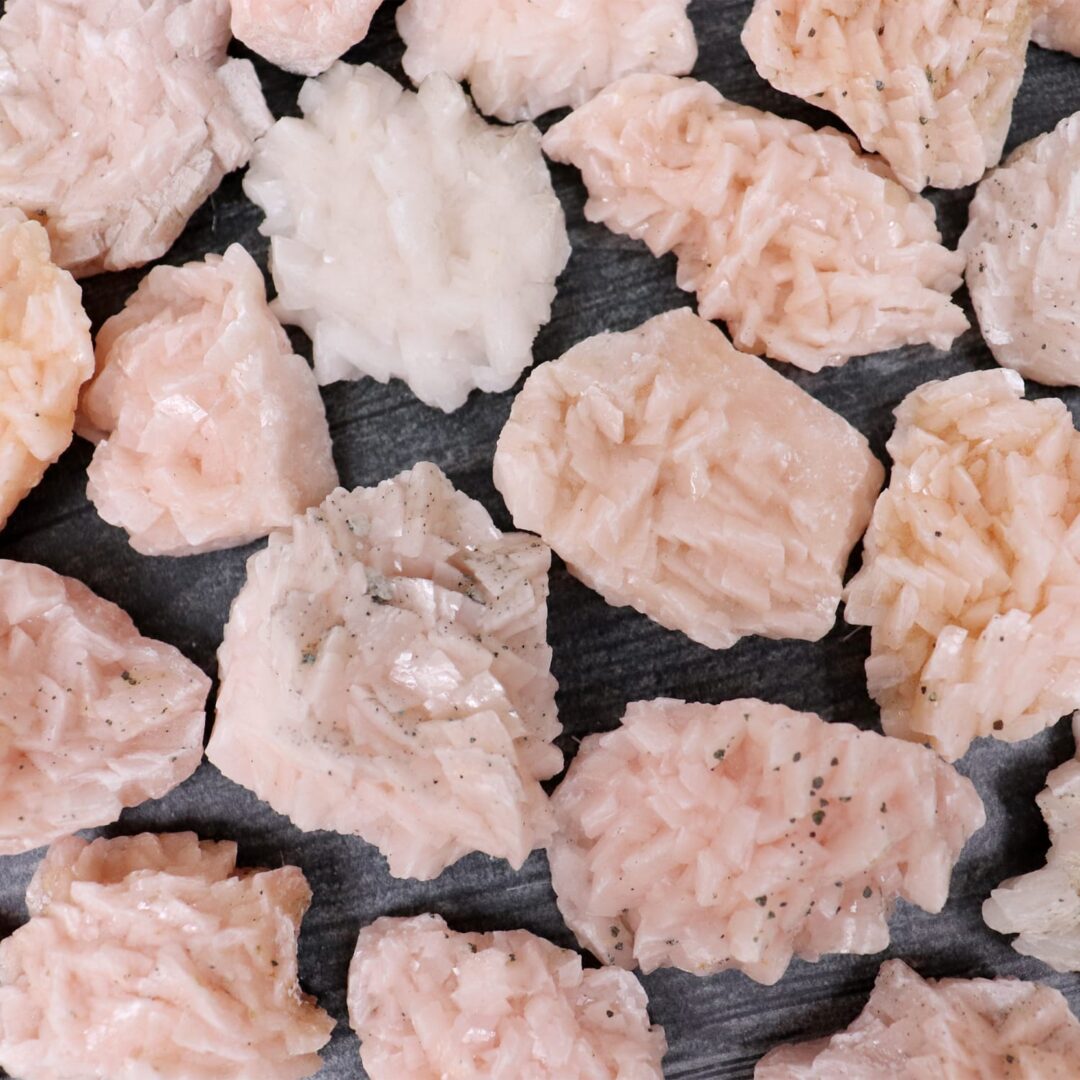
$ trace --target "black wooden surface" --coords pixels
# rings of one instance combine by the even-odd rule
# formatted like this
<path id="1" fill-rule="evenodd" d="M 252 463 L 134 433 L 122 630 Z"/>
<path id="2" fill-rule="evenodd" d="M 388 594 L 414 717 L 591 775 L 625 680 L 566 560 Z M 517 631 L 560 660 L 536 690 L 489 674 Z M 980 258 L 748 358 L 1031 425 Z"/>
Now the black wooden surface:
<path id="1" fill-rule="evenodd" d="M 1080 1013 L 1080 976 L 1060 976 L 1019 955 L 980 921 L 980 903 L 999 880 L 1042 864 L 1047 836 L 1033 800 L 1050 768 L 1073 754 L 1066 721 L 1052 730 L 1016 747 L 979 741 L 959 767 L 974 779 L 987 806 L 989 823 L 970 844 L 954 876 L 952 897 L 944 913 L 934 917 L 901 903 L 892 921 L 892 946 L 879 957 L 831 957 L 814 966 L 796 960 L 777 987 L 762 988 L 735 971 L 704 979 L 670 970 L 644 977 L 654 1019 L 665 1026 L 671 1047 L 664 1066 L 669 1078 L 745 1078 L 763 1053 L 778 1042 L 826 1034 L 848 1023 L 864 1004 L 880 960 L 900 955 L 926 976 L 1020 975 L 1057 985 Z M 354 837 L 302 832 L 205 763 L 193 778 L 163 800 L 134 809 L 107 833 L 194 828 L 207 838 L 235 838 L 247 865 L 298 864 L 315 890 L 301 943 L 302 981 L 339 1022 L 320 1078 L 362 1077 L 357 1042 L 345 1023 L 346 966 L 359 928 L 379 915 L 436 911 L 460 930 L 526 928 L 569 948 L 575 945 L 555 906 L 543 854 L 535 853 L 520 873 L 480 855 L 466 858 L 430 884 L 393 880 L 376 851 Z M 626 702 L 662 694 L 706 702 L 753 695 L 869 728 L 878 722 L 862 676 L 869 632 L 840 625 L 820 644 L 747 640 L 728 652 L 712 652 L 627 610 L 613 609 L 557 566 L 551 577 L 550 631 L 567 755 L 582 735 L 615 727 Z M 78 440 L 0 533 L 0 556 L 37 561 L 77 578 L 128 610 L 144 632 L 174 643 L 212 674 L 227 607 L 242 581 L 249 548 L 187 559 L 143 559 L 128 547 L 123 533 L 101 522 L 83 495 L 89 446 Z M 449 416 L 421 405 L 401 383 L 385 387 L 367 380 L 324 389 L 338 464 L 345 485 L 370 485 L 424 459 L 436 462 L 466 492 L 482 501 L 504 528 L 511 523 L 491 480 L 491 454 L 514 395 L 473 395 L 466 407 Z M 655 260 L 640 246 L 583 221 L 583 188 L 574 170 L 556 166 L 553 177 L 566 210 L 574 254 L 561 282 L 552 320 L 535 344 L 538 364 L 599 330 L 627 330 L 655 314 L 691 301 L 675 287 L 672 259 Z M 784 372 L 863 431 L 883 460 L 893 407 L 921 382 L 993 364 L 975 329 L 947 355 L 920 347 L 852 361 L 844 368 L 811 376 L 786 366 Z M 773 90 L 758 77 L 738 41 L 750 0 L 695 0 L 690 9 L 702 49 L 696 73 L 733 99 L 821 125 L 829 116 Z M 1009 147 L 1050 128 L 1080 106 L 1080 60 L 1032 48 L 1014 119 Z M 236 175 L 197 213 L 165 261 L 179 264 L 240 241 L 265 265 L 267 244 L 257 231 L 261 213 L 244 198 Z M 22 895 L 41 852 L 0 860 L 0 937 L 26 919 Z M 393 26 L 393 0 L 387 0 L 368 37 L 347 59 L 376 62 L 400 76 L 401 45 Z M 143 273 L 135 271 L 85 281 L 85 302 L 96 325 L 120 308 Z M 300 80 L 256 61 L 274 115 L 294 114 Z M 954 244 L 965 222 L 968 191 L 932 194 L 948 243 Z M 1064 393 L 1076 414 L 1080 394 Z"/>

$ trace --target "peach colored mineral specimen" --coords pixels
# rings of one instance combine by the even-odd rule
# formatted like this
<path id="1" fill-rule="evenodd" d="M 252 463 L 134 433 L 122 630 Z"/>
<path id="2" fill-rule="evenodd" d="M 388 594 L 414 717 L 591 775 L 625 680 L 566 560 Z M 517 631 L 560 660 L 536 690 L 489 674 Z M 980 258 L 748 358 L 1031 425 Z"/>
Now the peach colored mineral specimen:
<path id="1" fill-rule="evenodd" d="M 518 527 L 539 533 L 581 579 L 615 605 L 628 605 L 712 648 L 727 648 L 747 634 L 817 640 L 833 626 L 848 556 L 864 529 L 885 475 L 863 436 L 838 416 L 756 358 L 733 349 L 718 329 L 684 309 L 654 318 L 635 331 L 592 337 L 534 372 L 515 401 L 495 454 L 494 477 Z"/>
<path id="2" fill-rule="evenodd" d="M 80 386 L 93 374 L 94 364 L 89 321 L 83 309 L 80 289 L 69 274 L 52 264 L 48 235 L 39 223 L 27 220 L 18 209 L 0 209 L 0 349 L 3 355 L 2 396 L 4 417 L 0 429 L 0 528 L 20 501 L 41 480 L 49 464 L 56 460 L 70 444 Z"/>
<path id="3" fill-rule="evenodd" d="M 888 447 L 894 463 L 889 487 L 878 500 L 866 539 L 863 567 L 846 589 L 846 620 L 873 628 L 867 679 L 887 733 L 931 745 L 948 760 L 960 759 L 976 736 L 990 736 L 1012 742 L 1030 737 L 1080 705 L 1080 522 L 1080 441 L 1065 404 L 1058 400 L 1025 401 L 1022 377 L 1010 370 L 972 372 L 917 388 L 896 410 L 897 425 Z"/>
<path id="4" fill-rule="evenodd" d="M 1080 1026 L 1062 993 L 1048 986 L 1011 978 L 925 980 L 899 959 L 883 963 L 868 1005 L 847 1030 L 829 1038 L 779 1047 L 764 1057 L 755 1068 L 755 1080 L 918 1080 L 1074 1080 L 1080 1055 Z"/>
<path id="5" fill-rule="evenodd" d="M 409 0 L 398 9 L 397 25 L 407 47 L 402 63 L 405 71 L 416 84 L 439 70 L 467 83 L 480 111 L 506 121 L 533 119 L 555 108 L 580 106 L 613 81 L 641 71 L 684 76 L 693 68 L 698 52 L 693 26 L 686 13 L 688 0 L 418 0 Z"/>
<path id="6" fill-rule="evenodd" d="M 88 495 L 104 519 L 127 530 L 135 550 L 148 555 L 186 555 L 245 543 L 291 523 L 294 516 L 322 500 L 338 484 L 323 403 L 309 365 L 293 352 L 285 332 L 268 307 L 261 271 L 243 248 L 233 244 L 226 253 L 180 267 L 157 266 L 142 282 L 121 313 L 106 321 L 97 338 L 97 376 L 82 395 L 78 430 L 98 444 L 88 471 Z"/>
<path id="7" fill-rule="evenodd" d="M 429 879 L 472 850 L 507 859 L 516 868 L 550 837 L 554 821 L 540 782 L 560 771 L 563 756 L 551 742 L 559 733 L 546 632 L 548 548 L 531 537 L 498 531 L 481 505 L 456 490 L 435 465 L 423 464 L 372 489 L 338 490 L 248 561 L 248 580 L 234 603 L 220 652 L 221 688 L 208 756 L 227 776 L 249 788 L 303 828 L 356 833 L 380 848 L 395 876 Z"/>
<path id="8" fill-rule="evenodd" d="M 194 772 L 201 758 L 209 679 L 173 647 L 141 636 L 123 610 L 98 597 L 80 583 L 37 565 L 0 560 L 0 677 L 4 703 L 0 718 L 0 855 L 30 850 L 78 830 L 114 822 L 123 808 L 162 796 Z"/>
<path id="9" fill-rule="evenodd" d="M 529 123 L 508 128 L 487 123 L 473 108 L 462 88 L 443 73 L 431 76 L 414 94 L 377 66 L 339 64 L 302 87 L 299 102 L 304 118 L 283 117 L 258 145 L 243 189 L 267 214 L 260 231 L 271 237 L 271 267 L 278 294 L 276 310 L 283 321 L 301 327 L 312 340 L 315 370 L 320 383 L 369 376 L 381 382 L 399 377 L 423 402 L 450 412 L 463 405 L 471 391 L 507 391 L 532 362 L 533 338 L 550 317 L 556 281 L 571 254 L 563 211 L 541 151 L 539 132 Z"/>
<path id="10" fill-rule="evenodd" d="M 1073 730 L 1078 756 L 1050 772 L 1047 785 L 1036 800 L 1049 829 L 1051 845 L 1043 868 L 1003 882 L 983 905 L 983 918 L 992 929 L 1005 934 L 1019 934 L 1012 943 L 1017 952 L 1035 957 L 1058 971 L 1080 971 L 1080 713 L 1073 715 Z"/>
<path id="11" fill-rule="evenodd" d="M 229 34 L 229 0 L 8 0 L 0 26 L 0 205 L 17 206 L 46 225 L 52 238 L 54 259 L 78 276 L 140 265 L 163 254 L 182 231 L 190 215 L 217 188 L 224 175 L 248 162 L 253 140 L 273 122 L 251 63 L 226 57 Z"/>
<path id="12" fill-rule="evenodd" d="M 622 79 L 548 131 L 543 146 L 552 159 L 579 167 L 589 192 L 586 218 L 646 243 L 654 255 L 676 253 L 679 287 L 697 294 L 700 315 L 726 321 L 736 347 L 814 370 L 845 363 L 850 357 L 926 342 L 944 349 L 969 326 L 950 296 L 960 283 L 964 257 L 943 247 L 931 203 L 902 189 L 884 162 L 860 153 L 854 140 L 832 129 L 817 131 L 801 123 L 728 102 L 711 85 L 691 79 L 641 75 Z"/>
<path id="13" fill-rule="evenodd" d="M 1066 51 L 1080 56 L 1080 4 L 1075 0 L 1034 0 L 1032 6 L 1035 17 L 1032 33 L 1032 41 L 1045 48 Z"/>
<path id="14" fill-rule="evenodd" d="M 268 871 L 236 869 L 236 844 L 200 842 L 192 832 L 88 841 L 73 837 L 52 846 L 26 893 L 31 921 L 0 944 L 0 1065 L 21 1080 L 72 1080 L 76 1077 L 124 1080 L 302 1080 L 320 1070 L 319 1050 L 329 1039 L 334 1021 L 298 988 L 296 941 L 311 894 L 301 870 L 290 866 Z"/>
<path id="15" fill-rule="evenodd" d="M 974 182 L 999 161 L 1011 121 L 1013 102 L 1023 76 L 1033 16 L 1028 0 L 952 0 L 948 3 L 912 0 L 861 0 L 851 3 L 828 0 L 757 0 L 741 38 L 759 73 L 777 88 L 835 112 L 851 129 L 866 150 L 881 153 L 903 183 L 915 192 L 927 187 L 958 188 Z"/>
<path id="16" fill-rule="evenodd" d="M 946 904 L 952 867 L 966 841 L 986 820 L 975 786 L 928 749 L 753 699 L 706 705 L 662 699 L 631 704 L 618 730 L 585 738 L 553 801 L 559 831 L 549 846 L 552 881 L 562 914 L 580 942 L 606 963 L 647 971 L 670 965 L 702 976 L 735 967 L 761 983 L 776 983 L 794 956 L 813 961 L 828 953 L 874 954 L 889 945 L 887 918 L 898 896 L 933 913 Z"/>
<path id="17" fill-rule="evenodd" d="M 370 1080 L 557 1080 L 662 1080 L 661 1060 L 667 1046 L 662 1028 L 650 1026 L 646 993 L 632 974 L 614 969 L 583 970 L 580 956 L 525 931 L 456 934 L 435 914 L 410 918 L 382 918 L 361 931 L 349 975 L 349 1012 L 352 1026 L 361 1039 L 361 1059 Z"/>
<path id="18" fill-rule="evenodd" d="M 967 260 L 966 277 L 983 336 L 998 362 L 1028 377 L 1050 385 L 1080 385 L 1080 262 L 1076 248 L 1076 206 L 1080 198 L 1080 112 L 1060 122 L 1053 131 L 1028 142 L 1011 155 L 1007 163 L 989 174 L 979 185 L 969 211 L 969 223 L 959 245 Z"/>
<path id="19" fill-rule="evenodd" d="M 290 72 L 311 76 L 318 75 L 367 35 L 371 19 L 382 0 L 231 0 L 233 34 L 252 50 L 272 63 Z"/>

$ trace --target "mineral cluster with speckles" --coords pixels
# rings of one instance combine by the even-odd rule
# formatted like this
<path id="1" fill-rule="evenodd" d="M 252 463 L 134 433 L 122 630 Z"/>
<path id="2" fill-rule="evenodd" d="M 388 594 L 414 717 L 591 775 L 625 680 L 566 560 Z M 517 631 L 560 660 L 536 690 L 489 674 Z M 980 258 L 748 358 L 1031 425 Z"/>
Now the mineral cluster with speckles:
<path id="1" fill-rule="evenodd" d="M 438 915 L 424 915 L 413 918 L 381 918 L 361 931 L 349 973 L 349 1011 L 352 1027 L 360 1037 L 362 1064 L 371 1080 L 434 1080 L 451 1076 L 458 1080 L 490 1080 L 494 1077 L 536 1080 L 598 1080 L 602 1077 L 662 1080 L 661 1060 L 667 1047 L 663 1029 L 650 1025 L 645 990 L 632 974 L 617 969 L 583 970 L 581 956 L 523 930 L 489 933 L 454 933 Z"/>
<path id="2" fill-rule="evenodd" d="M 323 402 L 309 364 L 294 353 L 285 332 L 269 308 L 262 273 L 245 249 L 234 243 L 225 253 L 180 267 L 158 266 L 145 277 L 122 311 L 105 322 L 97 337 L 97 375 L 81 396 L 78 432 L 97 444 L 88 472 L 88 496 L 104 519 L 127 530 L 134 549 L 146 555 L 187 555 L 243 544 L 290 525 L 295 515 L 322 501 L 338 484 Z"/>
<path id="3" fill-rule="evenodd" d="M 1065 403 L 1054 398 L 1025 401 L 1023 379 L 1013 370 L 971 372 L 917 388 L 896 410 L 896 427 L 887 447 L 894 461 L 889 485 L 878 501 L 865 539 L 862 568 L 846 588 L 846 621 L 871 627 L 871 654 L 866 666 L 869 691 L 881 708 L 881 721 L 886 733 L 928 744 L 949 760 L 960 759 L 977 736 L 990 736 L 1012 742 L 1029 738 L 1080 706 L 1080 440 Z"/>
<path id="4" fill-rule="evenodd" d="M 879 152 L 909 189 L 920 192 L 925 187 L 958 188 L 974 182 L 999 161 L 1011 122 L 1013 103 L 1023 77 L 1033 18 L 1028 0 L 921 0 L 862 0 L 854 4 L 823 0 L 756 0 L 741 39 L 759 73 L 777 88 L 835 112 L 852 130 L 867 151 Z"/>
<path id="5" fill-rule="evenodd" d="M 424 463 L 373 488 L 336 491 L 248 561 L 248 580 L 234 602 L 219 653 L 221 687 L 208 757 L 227 776 L 250 789 L 303 828 L 358 834 L 381 849 L 394 876 L 429 879 L 470 851 L 507 859 L 515 869 L 551 836 L 555 824 L 541 783 L 562 769 L 562 754 L 553 743 L 560 730 L 546 634 L 549 549 L 531 536 L 501 532 L 481 505 L 457 490 L 434 464 Z"/>
<path id="6" fill-rule="evenodd" d="M 249 61 L 229 58 L 229 0 L 9 0 L 0 19 L 0 180 L 0 205 L 17 206 L 49 228 L 55 261 L 78 276 L 141 265 L 164 254 L 184 228 L 190 216 L 219 185 L 225 174 L 247 163 L 254 142 L 272 123 L 254 67 Z"/>
<path id="7" fill-rule="evenodd" d="M 279 295 L 275 309 L 284 322 L 300 326 L 312 340 L 315 371 L 320 383 L 368 376 L 382 382 L 399 377 L 425 403 L 449 412 L 462 406 L 473 389 L 496 393 L 509 390 L 532 361 L 532 344 L 540 328 L 550 319 L 556 281 L 571 255 L 564 215 L 541 151 L 539 132 L 529 123 L 510 128 L 487 123 L 474 109 L 463 89 L 443 73 L 433 74 L 413 93 L 376 66 L 339 63 L 300 90 L 301 117 L 283 117 L 259 143 L 244 183 L 245 193 L 267 213 L 261 231 L 270 237 L 272 274 Z"/>
<path id="8" fill-rule="evenodd" d="M 702 976 L 735 967 L 762 984 L 778 982 L 793 956 L 813 961 L 828 953 L 874 954 L 889 945 L 888 917 L 900 897 L 930 912 L 939 912 L 947 900 L 952 867 L 969 837 L 986 822 L 983 806 L 972 783 L 926 748 L 752 699 L 709 705 L 663 699 L 630 704 L 618 730 L 586 737 L 552 800 L 559 828 L 548 850 L 553 885 L 562 914 L 580 942 L 606 963 L 648 971 L 670 965 Z"/>
<path id="9" fill-rule="evenodd" d="M 1080 713 L 1075 713 L 1072 726 L 1078 755 L 1052 771 L 1047 778 L 1046 786 L 1036 800 L 1049 829 L 1051 845 L 1042 868 L 1002 882 L 984 903 L 982 910 L 984 920 L 993 929 L 1004 934 L 1017 934 L 1011 945 L 1021 954 L 1035 957 L 1060 972 L 1080 972 Z"/>

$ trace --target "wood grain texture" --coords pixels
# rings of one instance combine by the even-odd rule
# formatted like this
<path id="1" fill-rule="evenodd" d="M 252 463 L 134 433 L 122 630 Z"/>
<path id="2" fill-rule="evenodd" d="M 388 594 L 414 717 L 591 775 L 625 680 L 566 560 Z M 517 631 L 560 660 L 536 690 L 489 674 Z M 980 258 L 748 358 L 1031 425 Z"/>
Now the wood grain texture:
<path id="1" fill-rule="evenodd" d="M 1017 747 L 980 742 L 959 766 L 977 782 L 990 822 L 971 842 L 955 874 L 952 897 L 944 913 L 934 917 L 902 904 L 892 920 L 893 946 L 879 957 L 832 957 L 814 966 L 796 961 L 780 984 L 764 989 L 734 971 L 705 979 L 663 970 L 645 978 L 655 1020 L 666 1027 L 671 1046 L 664 1068 L 672 1080 L 744 1080 L 760 1055 L 780 1041 L 828 1034 L 852 1020 L 864 1003 L 881 959 L 900 955 L 928 976 L 1017 975 L 1040 979 L 1063 990 L 1080 1013 L 1080 976 L 1060 976 L 1016 953 L 980 921 L 980 903 L 999 880 L 1040 866 L 1048 839 L 1033 800 L 1048 770 L 1072 754 L 1065 723 Z M 244 864 L 300 865 L 314 888 L 314 903 L 303 929 L 301 965 L 304 984 L 339 1021 L 320 1078 L 361 1078 L 357 1042 L 346 1025 L 344 980 L 358 928 L 380 915 L 436 911 L 461 930 L 526 928 L 570 948 L 575 943 L 556 910 L 543 854 L 535 854 L 519 874 L 488 858 L 473 855 L 429 883 L 394 881 L 376 851 L 355 839 L 328 833 L 303 834 L 205 763 L 194 778 L 166 798 L 129 812 L 109 833 L 194 828 L 205 837 L 239 840 Z M 820 644 L 750 640 L 727 652 L 710 652 L 630 611 L 613 609 L 557 566 L 552 576 L 550 631 L 567 754 L 584 734 L 615 727 L 627 701 L 664 695 L 711 702 L 750 694 L 866 727 L 878 723 L 862 674 L 869 633 L 840 625 Z M 84 497 L 88 444 L 78 441 L 0 533 L 0 556 L 36 561 L 76 577 L 128 610 L 144 632 L 175 644 L 210 672 L 230 601 L 240 586 L 250 548 L 185 559 L 143 559 L 128 547 L 123 533 L 102 523 Z M 434 461 L 466 492 L 482 501 L 505 528 L 510 520 L 491 482 L 491 455 L 514 394 L 476 396 L 450 417 L 419 404 L 401 383 L 385 387 L 367 380 L 325 388 L 325 396 L 343 484 L 371 484 L 425 459 Z M 642 246 L 583 222 L 584 193 L 574 170 L 553 169 L 575 247 L 550 322 L 536 344 L 536 362 L 548 361 L 593 332 L 630 329 L 650 316 L 690 301 L 675 286 L 672 259 L 654 260 Z M 785 366 L 790 377 L 864 431 L 881 458 L 897 402 L 923 381 L 993 364 L 974 329 L 947 355 L 925 348 L 903 349 L 811 376 Z M 698 74 L 733 99 L 821 125 L 833 119 L 760 81 L 738 41 L 750 0 L 695 0 L 690 9 L 700 37 Z M 198 213 L 164 262 L 181 263 L 241 241 L 265 267 L 267 243 L 256 231 L 261 217 L 233 175 Z M 1080 60 L 1032 48 L 1009 145 L 1030 139 L 1080 107 Z M 0 860 L 0 937 L 26 919 L 22 894 L 41 852 Z M 370 36 L 347 59 L 376 62 L 400 77 L 401 44 L 394 31 L 392 0 L 378 14 Z M 136 271 L 86 280 L 85 300 L 96 325 L 120 308 L 144 272 Z M 274 114 L 294 114 L 300 80 L 257 62 Z M 965 220 L 970 191 L 932 194 L 949 244 L 955 243 Z M 1064 393 L 1075 414 L 1080 395 Z"/>

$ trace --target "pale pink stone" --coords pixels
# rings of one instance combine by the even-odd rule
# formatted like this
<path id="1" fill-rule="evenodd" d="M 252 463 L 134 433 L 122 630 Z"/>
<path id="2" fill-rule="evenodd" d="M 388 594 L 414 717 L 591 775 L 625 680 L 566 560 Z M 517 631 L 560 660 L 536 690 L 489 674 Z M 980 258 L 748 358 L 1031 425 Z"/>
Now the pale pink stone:
<path id="1" fill-rule="evenodd" d="M 1080 116 L 1079 112 L 1060 122 L 1054 130 L 1024 144 L 980 183 L 969 208 L 969 223 L 959 244 L 966 257 L 966 278 L 984 339 L 1000 364 L 1017 370 L 1026 377 L 1051 385 L 1080 385 L 1080 355 L 1076 352 L 1080 331 L 1080 261 L 1076 238 L 1076 208 L 1080 199 Z"/>
<path id="2" fill-rule="evenodd" d="M 1025 70 L 1032 15 L 1028 0 L 862 0 L 852 3 L 829 0 L 756 0 L 741 39 L 759 73 L 777 88 L 835 113 L 851 128 L 866 150 L 880 153 L 905 185 L 915 192 L 927 187 L 958 188 L 977 181 L 1000 158 L 1011 121 L 1013 102 Z"/>
<path id="3" fill-rule="evenodd" d="M 140 265 L 163 254 L 180 234 L 191 214 L 218 186 L 224 175 L 248 162 L 253 140 L 273 122 L 251 63 L 226 57 L 229 34 L 229 0 L 8 0 L 0 26 L 0 204 L 17 206 L 48 226 L 55 260 L 78 276 Z"/>
<path id="4" fill-rule="evenodd" d="M 885 475 L 863 436 L 837 415 L 756 358 L 734 350 L 717 328 L 684 309 L 656 317 L 634 331 L 591 338 L 533 372 L 515 401 L 495 454 L 494 477 L 518 527 L 539 533 L 577 575 L 614 605 L 630 605 L 658 622 L 714 648 L 727 648 L 747 634 L 817 640 L 833 626 L 849 553 L 864 530 Z"/>
<path id="5" fill-rule="evenodd" d="M 88 471 L 88 496 L 106 521 L 127 529 L 133 548 L 147 555 L 186 555 L 246 543 L 291 523 L 295 515 L 320 502 L 338 483 L 323 403 L 309 365 L 292 351 L 286 334 L 268 306 L 262 273 L 241 245 L 232 245 L 226 253 L 180 267 L 157 266 L 142 282 L 121 313 L 106 321 L 97 338 L 97 377 L 82 393 L 78 431 L 98 444 Z"/>
<path id="6" fill-rule="evenodd" d="M 423 915 L 413 918 L 382 918 L 361 931 L 349 973 L 349 1021 L 361 1039 L 361 1060 L 370 1080 L 611 1080 L 662 1080 L 661 1059 L 667 1047 L 663 1028 L 650 1026 L 645 991 L 632 974 L 613 969 L 583 971 L 580 956 L 523 930 L 491 933 L 454 933 L 438 915 Z"/>
<path id="7" fill-rule="evenodd" d="M 1063 995 L 1052 987 L 1012 978 L 925 980 L 899 959 L 883 963 L 867 1007 L 846 1030 L 828 1039 L 783 1046 L 767 1054 L 756 1066 L 753 1080 L 918 1080 L 1075 1080 L 1080 1053 L 1080 1026 Z"/>
<path id="8" fill-rule="evenodd" d="M 347 51 L 366 37 L 372 17 L 383 0 L 231 0 L 232 12 L 231 25 L 234 36 L 263 58 L 288 71 L 309 76 L 319 75 Z"/>
<path id="9" fill-rule="evenodd" d="M 36 565 L 0 560 L 0 682 L 5 690 L 0 718 L 0 855 L 30 850 L 81 829 L 115 822 L 123 808 L 162 796 L 194 772 L 200 761 L 209 679 L 174 647 L 141 636 L 125 613 L 76 581 Z"/>
<path id="10" fill-rule="evenodd" d="M 607 85 L 628 74 L 643 72 L 683 75 L 692 70 L 698 54 L 694 28 L 686 13 L 688 0 L 407 0 L 397 11 L 397 26 L 407 47 L 401 64 L 415 84 L 439 70 L 467 83 L 480 111 L 507 121 L 533 119 L 555 108 L 580 106 Z"/>
<path id="11" fill-rule="evenodd" d="M 1035 18 L 1032 30 L 1032 41 L 1045 48 L 1066 51 L 1080 56 L 1080 2 L 1076 0 L 1034 0 L 1032 6 Z"/>
<path id="12" fill-rule="evenodd" d="M 784 973 L 793 955 L 813 962 L 826 953 L 874 954 L 889 945 L 888 917 L 898 896 L 933 913 L 945 906 L 952 867 L 969 836 L 984 824 L 985 814 L 973 784 L 927 749 L 753 699 L 708 705 L 661 699 L 630 704 L 620 729 L 586 738 L 552 801 L 559 829 L 547 852 L 559 908 L 580 942 L 606 963 L 647 971 L 670 965 L 702 976 L 735 967 L 759 982 L 773 985 Z"/>
<path id="13" fill-rule="evenodd" d="M 1049 829 L 1051 845 L 1046 857 L 1046 865 L 1036 871 L 1004 881 L 983 904 L 982 913 L 986 923 L 999 933 L 1019 935 L 1011 943 L 1019 953 L 1035 957 L 1058 971 L 1080 971 L 1080 712 L 1072 717 L 1077 756 L 1049 773 L 1045 787 L 1036 800 Z"/>
<path id="14" fill-rule="evenodd" d="M 330 829 L 360 835 L 383 851 L 395 876 L 428 879 L 472 850 L 507 859 L 516 868 L 552 834 L 552 813 L 539 782 L 560 771 L 563 756 L 551 742 L 559 733 L 546 633 L 548 548 L 531 537 L 499 532 L 482 506 L 456 490 L 434 465 L 423 463 L 376 488 L 337 491 L 248 561 L 248 581 L 233 604 L 220 653 L 221 687 L 208 757 L 227 776 L 250 789 L 304 829 Z"/>
<path id="15" fill-rule="evenodd" d="M 70 1080 L 95 1077 L 117 1080 L 297 1080 L 314 1075 L 322 1065 L 317 1051 L 329 1040 L 334 1021 L 299 990 L 296 942 L 311 893 L 300 869 L 236 870 L 236 844 L 200 842 L 192 832 L 92 841 L 72 837 L 51 847 L 26 893 L 31 920 L 0 945 L 0 1065 L 22 1080 Z"/>
<path id="16" fill-rule="evenodd" d="M 960 285 L 963 257 L 942 247 L 931 203 L 902 189 L 882 160 L 861 154 L 854 140 L 830 128 L 817 131 L 801 123 L 727 101 L 712 86 L 696 80 L 638 74 L 619 81 L 546 133 L 543 147 L 552 158 L 578 166 L 589 191 L 586 218 L 646 243 L 654 255 L 676 253 L 679 287 L 697 294 L 700 315 L 726 321 L 736 347 L 814 370 L 845 363 L 850 357 L 926 342 L 945 349 L 969 324 L 949 295 Z"/>
<path id="17" fill-rule="evenodd" d="M 1080 440 L 1065 405 L 1059 400 L 1024 401 L 1022 378 L 1011 370 L 974 372 L 919 387 L 896 410 L 897 426 L 887 447 L 894 461 L 889 487 L 878 500 L 865 541 L 863 567 L 846 589 L 846 621 L 872 627 L 871 654 L 866 666 L 870 692 L 881 707 L 881 722 L 887 733 L 931 745 L 949 761 L 962 757 L 975 737 L 990 736 L 1012 742 L 1029 738 L 1080 705 Z"/>
<path id="18" fill-rule="evenodd" d="M 24 496 L 40 482 L 46 470 L 70 444 L 80 386 L 92 376 L 94 364 L 89 321 L 82 307 L 81 291 L 68 272 L 58 269 L 51 260 L 49 238 L 39 222 L 28 221 L 18 209 L 0 209 L 0 347 L 4 359 L 0 384 L 3 416 L 0 426 L 0 528 Z"/>

